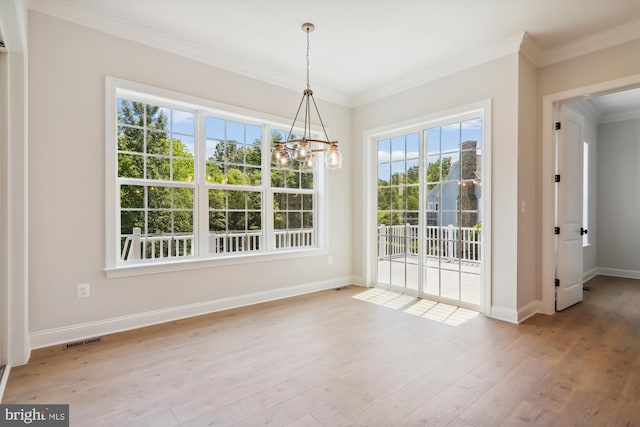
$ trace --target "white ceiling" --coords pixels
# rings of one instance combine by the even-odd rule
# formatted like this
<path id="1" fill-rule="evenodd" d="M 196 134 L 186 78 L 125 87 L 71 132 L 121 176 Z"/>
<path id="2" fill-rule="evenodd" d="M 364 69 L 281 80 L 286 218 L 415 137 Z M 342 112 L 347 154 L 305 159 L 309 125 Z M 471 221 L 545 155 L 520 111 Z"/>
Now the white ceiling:
<path id="1" fill-rule="evenodd" d="M 349 105 L 357 105 L 411 86 L 444 72 L 443 63 L 451 69 L 517 51 L 526 31 L 543 57 L 538 57 L 540 64 L 553 62 L 553 56 L 585 48 L 586 41 L 603 48 L 602 41 L 619 42 L 640 37 L 640 0 L 302 0 L 31 0 L 30 8 L 164 49 L 283 86 L 301 90 L 304 84 L 306 39 L 300 27 L 303 22 L 314 22 L 317 30 L 311 34 L 311 84 L 316 96 Z"/>
<path id="2" fill-rule="evenodd" d="M 572 104 L 577 106 L 580 110 L 588 114 L 599 123 L 606 123 L 638 118 L 640 118 L 640 88 L 636 88 L 597 96 L 589 97 L 585 99 L 573 101 Z"/>

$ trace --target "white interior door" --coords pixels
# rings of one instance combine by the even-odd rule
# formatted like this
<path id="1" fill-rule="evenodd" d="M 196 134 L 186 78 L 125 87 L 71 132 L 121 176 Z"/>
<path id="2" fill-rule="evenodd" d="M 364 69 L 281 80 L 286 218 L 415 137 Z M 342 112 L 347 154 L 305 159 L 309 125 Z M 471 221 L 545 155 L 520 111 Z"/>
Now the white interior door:
<path id="1" fill-rule="evenodd" d="M 583 121 L 581 117 L 565 107 L 560 106 L 559 113 L 560 128 L 557 132 L 557 161 L 560 180 L 557 185 L 557 225 L 560 230 L 556 237 L 557 266 L 556 299 L 556 310 L 560 311 L 583 300 L 583 292 L 582 203 L 582 195 L 583 163 L 582 159 L 583 139 Z"/>

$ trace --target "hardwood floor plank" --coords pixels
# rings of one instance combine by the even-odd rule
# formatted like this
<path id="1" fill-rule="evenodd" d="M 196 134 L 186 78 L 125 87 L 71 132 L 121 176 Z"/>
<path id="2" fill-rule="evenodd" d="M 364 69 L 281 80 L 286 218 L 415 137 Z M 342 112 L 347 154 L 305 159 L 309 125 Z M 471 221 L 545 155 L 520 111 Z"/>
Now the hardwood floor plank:
<path id="1" fill-rule="evenodd" d="M 357 287 L 317 293 L 168 323 L 103 337 L 102 343 L 65 350 L 58 346 L 34 351 L 28 365 L 12 368 L 3 403 L 70 403 L 71 426 L 255 426 L 259 425 L 324 426 L 455 426 L 579 425 L 640 426 L 640 302 L 640 280 L 598 277 L 590 281 L 584 302 L 553 316 L 536 315 L 518 326 L 478 316 L 455 326 L 417 315 L 409 298 L 402 299 L 407 305 L 378 305 L 358 296 L 367 290 Z"/>

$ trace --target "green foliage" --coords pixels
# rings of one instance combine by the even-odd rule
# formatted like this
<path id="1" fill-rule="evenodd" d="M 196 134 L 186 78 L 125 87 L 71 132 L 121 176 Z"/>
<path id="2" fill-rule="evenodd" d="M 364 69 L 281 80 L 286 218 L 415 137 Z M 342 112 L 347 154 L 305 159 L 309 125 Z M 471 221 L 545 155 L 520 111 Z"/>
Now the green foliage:
<path id="1" fill-rule="evenodd" d="M 119 105 L 118 118 L 118 176 L 123 177 L 145 179 L 145 168 L 147 179 L 191 182 L 194 178 L 194 163 L 193 156 L 179 138 L 170 140 L 167 115 L 158 107 L 131 101 L 122 100 Z M 189 234 L 193 232 L 193 189 L 164 186 L 122 185 L 120 189 L 121 219 L 121 234 L 131 234 L 134 228 L 139 227 L 143 234 L 175 234 L 184 233 Z M 148 210 L 145 222 L 145 205 Z"/>
<path id="2" fill-rule="evenodd" d="M 434 183 L 440 182 L 445 180 L 449 173 L 450 168 L 452 163 L 452 157 L 448 157 L 429 164 L 427 171 L 427 182 Z"/>

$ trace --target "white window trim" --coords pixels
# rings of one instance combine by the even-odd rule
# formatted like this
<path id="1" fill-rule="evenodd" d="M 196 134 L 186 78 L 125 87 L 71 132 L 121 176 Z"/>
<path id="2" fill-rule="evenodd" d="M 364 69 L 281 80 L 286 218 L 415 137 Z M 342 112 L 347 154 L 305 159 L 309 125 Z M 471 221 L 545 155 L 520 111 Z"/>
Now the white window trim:
<path id="1" fill-rule="evenodd" d="M 242 253 L 212 256 L 208 254 L 198 234 L 194 232 L 194 242 L 198 256 L 184 258 L 173 258 L 161 261 L 127 261 L 126 264 L 120 261 L 120 246 L 117 239 L 120 219 L 119 213 L 116 209 L 119 204 L 119 195 L 116 190 L 118 177 L 117 160 L 117 151 L 113 148 L 116 140 L 117 106 L 117 98 L 124 95 L 150 103 L 157 102 L 164 105 L 169 100 L 173 108 L 183 108 L 187 110 L 203 110 L 224 119 L 259 125 L 267 123 L 269 128 L 290 129 L 291 119 L 255 111 L 143 84 L 106 76 L 105 81 L 105 266 L 104 270 L 107 278 L 123 277 L 252 263 L 304 257 L 324 256 L 328 254 L 325 222 L 327 206 L 325 199 L 326 175 L 323 168 L 319 167 L 315 174 L 315 218 L 314 227 L 316 246 L 312 248 L 274 249 L 267 243 L 265 251 L 254 253 Z M 280 188 L 270 188 L 270 182 L 264 180 L 268 173 L 263 173 L 263 185 L 254 191 L 264 191 L 263 210 L 263 231 L 267 242 L 273 233 L 272 218 L 267 217 L 267 203 L 272 203 L 273 192 L 278 192 Z M 205 191 L 198 191 L 198 197 L 194 201 L 194 228 L 200 230 L 208 228 L 208 219 L 199 214 L 201 207 L 208 199 Z M 199 120 L 200 126 L 195 131 L 195 148 L 197 155 L 195 167 L 197 176 L 196 185 L 201 185 L 201 165 L 205 160 L 199 153 L 198 135 L 204 131 L 204 120 Z M 263 149 L 263 165 L 270 165 L 270 150 Z M 312 124 L 312 131 L 319 132 L 321 128 Z M 263 141 L 270 141 L 270 136 L 264 132 Z"/>
<path id="2" fill-rule="evenodd" d="M 484 314 L 489 315 L 491 308 L 491 250 L 492 246 L 491 237 L 492 226 L 491 221 L 491 170 L 492 100 L 488 99 L 448 110 L 438 112 L 373 129 L 368 130 L 363 133 L 363 139 L 365 163 L 363 170 L 363 181 L 365 185 L 364 203 L 365 209 L 365 219 L 362 224 L 365 243 L 365 285 L 374 287 L 376 280 L 374 273 L 375 267 L 373 260 L 377 250 L 376 233 L 377 221 L 376 208 L 377 189 L 375 184 L 377 176 L 376 140 L 383 138 L 388 138 L 413 132 L 421 132 L 425 129 L 444 125 L 480 116 L 483 120 L 483 168 L 482 172 L 483 188 L 483 203 L 482 207 L 483 223 L 483 247 L 482 298 L 480 309 Z"/>

